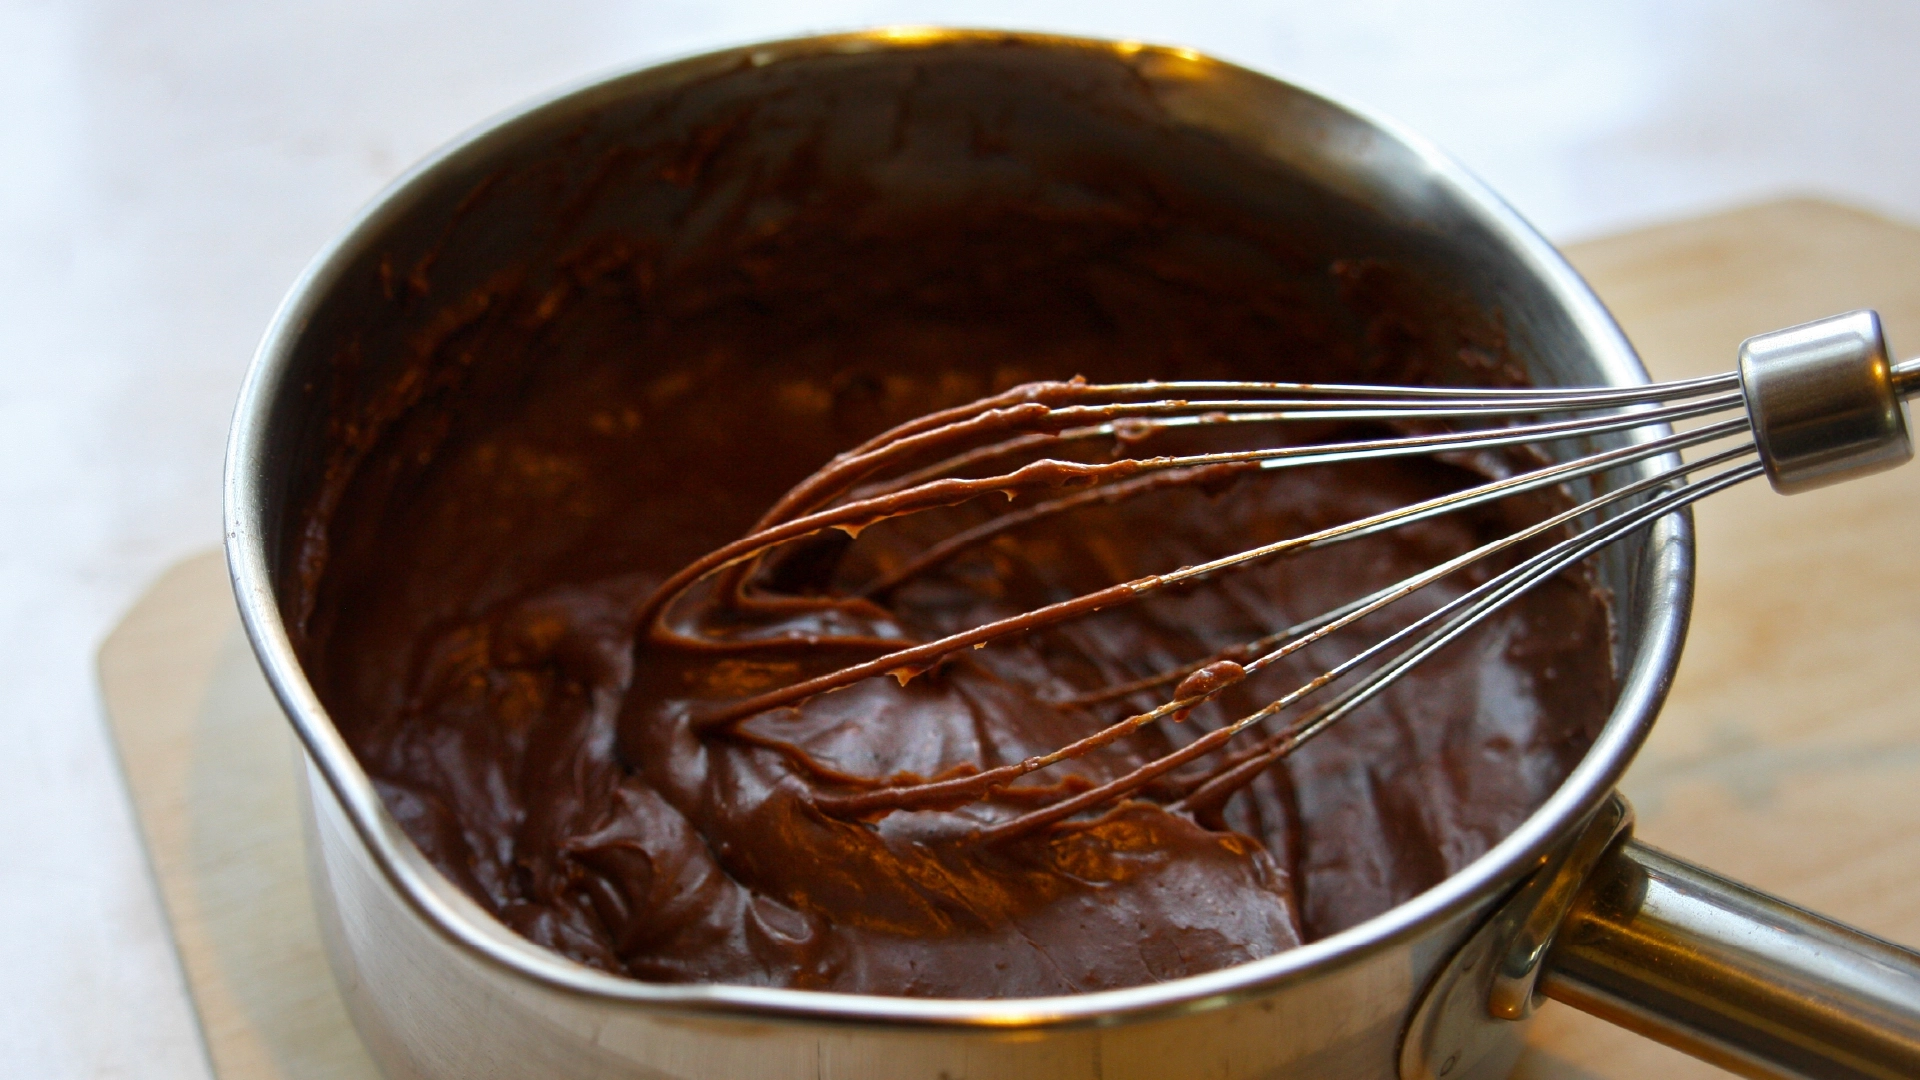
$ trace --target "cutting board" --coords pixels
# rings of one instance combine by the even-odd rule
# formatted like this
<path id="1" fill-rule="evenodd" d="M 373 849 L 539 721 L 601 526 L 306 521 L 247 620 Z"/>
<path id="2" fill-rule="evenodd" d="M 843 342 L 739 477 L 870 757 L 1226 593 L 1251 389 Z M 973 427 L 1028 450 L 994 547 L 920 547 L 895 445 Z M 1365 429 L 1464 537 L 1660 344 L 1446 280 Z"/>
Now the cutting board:
<path id="1" fill-rule="evenodd" d="M 1911 677 L 1920 649 L 1920 560 L 1904 554 L 1920 530 L 1920 466 L 1789 499 L 1753 485 L 1714 497 L 1699 508 L 1700 567 L 1695 619 L 1672 698 L 1624 783 L 1647 841 L 1886 938 L 1920 944 L 1920 688 Z M 99 649 L 103 698 L 214 1067 L 220 1080 L 373 1080 L 377 1075 L 348 1022 L 321 952 L 302 857 L 293 742 L 241 636 L 219 553 L 210 551 L 175 566 L 151 587 Z M 1793 199 L 1580 244 L 1567 253 L 1615 313 L 1657 379 L 1727 371 L 1744 336 L 1857 307 L 1879 308 L 1897 349 L 1920 350 L 1920 231 L 1829 203 Z M 1534 1023 L 1517 1078 L 1568 1080 L 1722 1077 L 1727 1074 L 1551 1002 Z"/>

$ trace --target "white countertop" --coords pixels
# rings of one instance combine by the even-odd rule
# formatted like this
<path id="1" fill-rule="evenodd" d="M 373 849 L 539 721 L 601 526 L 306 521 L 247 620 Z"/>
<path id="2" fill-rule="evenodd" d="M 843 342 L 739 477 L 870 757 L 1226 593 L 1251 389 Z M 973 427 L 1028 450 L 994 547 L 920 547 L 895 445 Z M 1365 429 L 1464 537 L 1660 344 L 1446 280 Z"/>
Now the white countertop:
<path id="1" fill-rule="evenodd" d="M 1399 120 L 1447 147 L 1558 242 L 1787 192 L 1817 193 L 1920 222 L 1920 6 L 1901 0 L 1615 2 L 1381 0 L 1074 4 L 1050 0 L 691 4 L 603 0 L 255 3 L 0 0 L 0 536 L 0 965 L 0 1049 L 8 1074 L 34 1078 L 206 1077 L 207 1068 L 100 714 L 91 668 L 94 646 L 138 591 L 168 562 L 219 541 L 219 465 L 231 402 L 260 329 L 307 257 L 406 164 L 477 121 L 530 95 L 602 70 L 748 40 L 888 23 L 1009 26 L 1181 43 L 1285 77 Z M 1889 327 L 1896 348 L 1920 348 L 1920 327 Z"/>

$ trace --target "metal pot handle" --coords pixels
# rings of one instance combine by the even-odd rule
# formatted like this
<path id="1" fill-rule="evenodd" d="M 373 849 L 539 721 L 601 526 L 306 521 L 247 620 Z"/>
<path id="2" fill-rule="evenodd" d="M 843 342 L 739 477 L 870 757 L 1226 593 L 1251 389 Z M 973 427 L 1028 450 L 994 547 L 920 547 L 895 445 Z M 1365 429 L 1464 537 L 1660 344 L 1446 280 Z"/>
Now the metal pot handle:
<path id="1" fill-rule="evenodd" d="M 1546 995 L 1740 1074 L 1756 1077 L 1920 1078 L 1920 955 L 1812 913 L 1622 836 L 1590 874 L 1555 936 L 1540 984 Z"/>
<path id="2" fill-rule="evenodd" d="M 1920 955 L 1691 865 L 1631 839 L 1632 814 L 1617 794 L 1590 819 L 1575 842 L 1554 853 L 1442 968 L 1409 1021 L 1400 1058 L 1402 1080 L 1471 1080 L 1506 1076 L 1521 1049 L 1517 1026 L 1546 997 L 1554 998 L 1736 1073 L 1764 1079 L 1920 1078 Z"/>

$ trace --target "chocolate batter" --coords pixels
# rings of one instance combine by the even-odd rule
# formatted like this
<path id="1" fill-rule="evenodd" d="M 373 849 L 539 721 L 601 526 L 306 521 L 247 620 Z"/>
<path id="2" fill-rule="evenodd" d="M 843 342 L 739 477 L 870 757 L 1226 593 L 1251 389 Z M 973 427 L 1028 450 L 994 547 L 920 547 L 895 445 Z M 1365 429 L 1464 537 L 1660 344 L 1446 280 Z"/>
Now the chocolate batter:
<path id="1" fill-rule="evenodd" d="M 704 710 L 861 658 L 780 641 L 829 630 L 909 642 L 1444 492 L 1513 466 L 1503 458 L 1316 467 L 1160 490 L 1015 529 L 861 603 L 767 615 L 696 590 L 669 617 L 710 648 L 647 639 L 635 622 L 648 596 L 681 566 L 745 532 L 782 493 L 837 452 L 905 419 L 1042 377 L 1516 382 L 1500 328 L 1405 249 L 1391 250 L 1342 224 L 1357 213 L 1253 156 L 1173 125 L 1109 57 L 1067 78 L 991 50 L 952 49 L 905 73 L 843 56 L 721 75 L 521 167 L 481 178 L 442 237 L 382 265 L 378 278 L 407 334 L 366 333 L 337 359 L 343 414 L 305 522 L 289 536 L 289 618 L 315 686 L 401 824 L 448 876 L 520 934 L 579 961 L 639 978 L 957 997 L 1025 996 L 1118 987 L 1209 971 L 1339 931 L 1422 891 L 1482 853 L 1538 806 L 1585 749 L 1613 700 L 1607 603 L 1583 576 L 1541 587 L 1218 807 L 1188 809 L 1159 790 L 992 843 L 980 831 L 1134 766 L 1256 707 L 1464 588 L 1456 581 L 1223 691 L 1216 701 L 971 804 L 834 813 L 834 799 L 1046 752 L 1169 694 L 1062 707 L 1058 702 L 1198 659 L 1347 601 L 1564 505 L 1538 496 L 1251 569 L 959 655 L 906 682 L 881 677 L 723 727 L 697 725 Z M 842 598 L 1008 505 L 967 504 L 788 549 L 752 578 L 759 597 Z M 530 206 L 543 224 L 508 245 L 475 222 Z M 1259 443 L 1267 434 L 1202 430 L 1151 451 Z"/>

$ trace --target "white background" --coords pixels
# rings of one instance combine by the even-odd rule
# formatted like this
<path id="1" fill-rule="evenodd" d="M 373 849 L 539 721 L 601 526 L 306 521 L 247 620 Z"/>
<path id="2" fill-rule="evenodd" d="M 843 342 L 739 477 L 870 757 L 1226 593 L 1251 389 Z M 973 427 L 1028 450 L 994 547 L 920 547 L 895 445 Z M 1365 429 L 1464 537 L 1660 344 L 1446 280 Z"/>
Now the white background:
<path id="1" fill-rule="evenodd" d="M 1409 0 L 1169 0 L 736 3 L 456 0 L 409 3 L 204 0 L 0 1 L 0 973 L 0 1073 L 30 1078 L 205 1077 L 206 1067 L 100 714 L 89 665 L 99 639 L 152 576 L 179 556 L 218 543 L 220 457 L 231 403 L 258 333 L 303 263 L 364 202 L 411 161 L 474 123 L 528 96 L 607 68 L 761 38 L 889 23 L 938 23 L 1056 30 L 1184 44 L 1282 76 L 1399 120 L 1446 146 L 1557 242 L 1785 193 L 1821 193 L 1920 223 L 1920 5 L 1902 0 L 1625 0 L 1621 2 Z M 1920 327 L 1892 327 L 1895 345 L 1920 346 Z"/>

